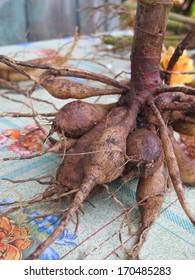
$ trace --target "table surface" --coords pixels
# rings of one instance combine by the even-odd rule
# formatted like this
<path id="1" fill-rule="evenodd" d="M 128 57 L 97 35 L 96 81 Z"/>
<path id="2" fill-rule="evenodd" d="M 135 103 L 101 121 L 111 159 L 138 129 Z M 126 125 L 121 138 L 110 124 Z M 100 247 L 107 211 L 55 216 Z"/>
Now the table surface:
<path id="1" fill-rule="evenodd" d="M 89 199 L 89 202 L 85 202 L 79 216 L 79 226 L 75 235 L 75 223 L 71 221 L 62 236 L 41 255 L 41 259 L 62 259 L 71 260 L 82 259 L 86 260 L 125 259 L 125 248 L 130 249 L 136 240 L 135 233 L 139 224 L 139 212 L 136 206 L 130 214 L 132 222 L 132 231 L 129 236 L 126 225 L 120 230 L 121 222 L 124 217 L 124 212 L 107 194 L 103 188 L 99 188 Z M 2 158 L 20 156 L 22 152 L 18 143 L 21 136 L 34 127 L 35 123 L 34 118 L 15 118 L 6 116 L 0 118 L 0 138 L 1 142 L 0 149 L 1 166 L 0 171 L 0 210 L 2 214 L 9 209 L 9 205 L 4 208 L 3 203 L 30 199 L 36 194 L 42 192 L 46 186 L 41 185 L 34 181 L 23 183 L 12 183 L 4 179 L 21 180 L 38 177 L 48 174 L 54 175 L 62 157 L 51 153 L 28 160 L 15 160 L 3 161 Z M 141 259 L 160 260 L 195 259 L 195 230 L 183 211 L 173 189 L 166 196 L 160 216 L 152 227 L 140 254 Z M 43 240 L 49 235 L 56 226 L 58 221 L 55 211 L 66 209 L 66 202 L 60 203 L 51 203 L 34 205 L 30 209 L 23 207 L 16 213 L 7 213 L 0 221 L 0 227 L 9 228 L 7 235 L 13 239 L 8 242 L 10 245 L 8 254 L 14 258 L 19 255 L 23 260 Z M 74 60 L 69 60 L 67 65 L 105 74 L 112 76 L 123 71 L 129 71 L 129 62 L 118 58 L 121 54 L 103 50 L 104 46 L 99 45 L 101 39 L 81 36 L 73 53 Z M 61 46 L 65 46 L 61 52 L 66 52 L 73 38 L 38 42 L 22 45 L 5 46 L 0 48 L 0 54 L 4 54 L 21 60 L 44 56 L 53 52 Z M 56 112 L 52 105 L 34 100 L 15 93 L 9 94 L 6 89 L 0 89 L 0 114 L 7 112 L 27 112 L 32 113 L 32 106 L 37 113 Z M 136 180 L 121 187 L 118 181 L 111 183 L 109 188 L 127 208 L 135 204 Z M 60 109 L 65 103 L 70 101 L 58 100 L 49 95 L 44 89 L 40 88 L 34 92 L 33 96 L 53 103 Z M 186 198 L 191 209 L 195 214 L 195 189 L 184 186 Z M 90 98 L 86 101 L 108 103 L 115 101 L 117 97 L 109 96 L 110 97 Z M 49 129 L 47 120 L 41 117 L 37 119 L 44 128 Z M 91 58 L 96 53 L 96 63 L 86 59 L 81 61 L 81 58 Z M 47 217 L 42 217 L 32 220 L 33 217 L 43 215 L 48 212 L 52 214 Z M 4 241 L 0 234 L 0 251 Z M 40 138 L 40 132 L 36 132 L 33 137 Z M 13 99 L 25 102 L 25 104 L 13 101 Z M 119 236 L 120 231 L 123 242 L 122 246 Z M 32 149 L 40 146 L 39 139 L 36 145 Z M 122 54 L 127 57 L 130 55 L 126 52 Z M 104 52 L 108 56 L 99 56 Z M 81 78 L 76 81 L 85 82 Z M 5 95 L 12 99 L 5 99 Z"/>

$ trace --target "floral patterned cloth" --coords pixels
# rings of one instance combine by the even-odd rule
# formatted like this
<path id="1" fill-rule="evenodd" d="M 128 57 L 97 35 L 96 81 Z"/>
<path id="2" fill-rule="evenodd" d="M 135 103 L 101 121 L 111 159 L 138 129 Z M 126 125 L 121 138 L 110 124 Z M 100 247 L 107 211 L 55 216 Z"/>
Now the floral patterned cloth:
<path id="1" fill-rule="evenodd" d="M 34 239 L 30 234 L 30 228 L 34 225 L 39 233 L 46 233 L 48 236 L 52 233 L 59 223 L 59 217 L 54 215 L 40 218 L 41 213 L 35 212 L 27 216 L 30 218 L 34 218 L 31 222 L 27 219 L 21 223 L 14 221 L 10 216 L 6 215 L 0 218 L 0 259 L 9 260 L 17 260 L 22 258 L 23 254 L 27 257 L 29 248 L 32 250 Z M 0 136 L 1 141 L 0 144 L 3 146 L 6 142 L 7 149 L 11 151 L 16 154 L 23 156 L 27 156 L 33 154 L 33 152 L 38 152 L 44 149 L 43 141 L 46 136 L 37 126 L 35 123 L 31 125 L 26 125 L 22 130 L 16 129 L 10 129 L 2 130 Z M 77 236 L 69 233 L 68 229 L 65 229 L 61 236 L 53 243 L 64 247 L 65 245 L 76 246 L 75 240 Z M 51 245 L 40 255 L 40 259 L 60 259 L 60 257 L 55 249 Z M 4 199 L 0 201 L 0 211 L 7 211 L 12 207 L 8 207 L 13 203 L 10 199 Z M 36 238 L 36 244 L 41 241 Z"/>

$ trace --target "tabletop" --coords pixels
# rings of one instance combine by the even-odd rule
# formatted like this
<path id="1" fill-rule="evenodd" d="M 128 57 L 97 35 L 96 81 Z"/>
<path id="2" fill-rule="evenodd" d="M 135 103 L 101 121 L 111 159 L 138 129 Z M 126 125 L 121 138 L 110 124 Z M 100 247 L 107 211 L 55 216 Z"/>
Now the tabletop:
<path id="1" fill-rule="evenodd" d="M 0 260 L 2 255 L 10 259 L 24 259 L 52 232 L 59 222 L 57 214 L 66 208 L 69 202 L 63 201 L 32 204 L 30 208 L 23 202 L 35 199 L 47 186 L 32 180 L 49 174 L 55 177 L 56 170 L 62 159 L 61 155 L 47 153 L 41 156 L 25 160 L 11 160 L 12 157 L 20 157 L 24 155 L 30 155 L 44 150 L 47 144 L 43 144 L 44 133 L 37 127 L 36 121 L 47 130 L 49 130 L 49 119 L 41 114 L 48 113 L 54 113 L 66 103 L 72 100 L 60 100 L 51 96 L 42 88 L 36 89 L 31 98 L 1 87 L 0 92 L 0 162 L 1 166 L 0 171 L 0 226 L 6 233 L 0 235 Z M 135 206 L 130 213 L 131 225 L 131 230 L 129 234 L 127 224 L 122 225 L 124 218 L 124 212 L 116 202 L 105 192 L 104 188 L 98 187 L 85 203 L 79 214 L 78 230 L 74 232 L 77 225 L 76 218 L 71 222 L 60 237 L 40 255 L 40 259 L 87 260 L 122 260 L 126 258 L 126 253 L 133 245 L 137 238 L 136 234 L 139 224 L 139 209 Z M 180 259 L 191 260 L 195 259 L 195 231 L 180 205 L 173 188 L 166 196 L 160 215 L 150 230 L 146 241 L 140 253 L 140 259 L 149 260 L 176 260 Z M 123 77 L 127 77 L 129 71 L 128 50 L 122 53 L 110 52 L 109 47 L 100 44 L 100 38 L 82 36 L 79 39 L 70 59 L 65 64 L 70 67 L 76 67 L 107 75 L 113 77 L 124 70 Z M 63 53 L 69 49 L 73 38 L 68 38 L 0 47 L 0 53 L 19 60 L 26 60 L 51 54 L 59 50 Z M 120 182 L 116 181 L 109 185 L 110 189 L 123 204 L 126 208 L 131 208 L 136 202 L 136 191 L 137 181 L 134 180 L 122 186 Z M 186 198 L 191 209 L 195 214 L 195 191 L 193 187 L 184 186 Z M 100 98 L 95 97 L 86 99 L 91 102 L 108 103 L 116 101 L 117 96 L 105 96 Z M 8 113 L 18 112 L 24 114 L 30 113 L 31 117 L 12 116 Z M 14 206 L 13 201 L 17 201 L 18 212 L 8 211 Z M 21 88 L 32 85 L 28 82 L 21 82 Z M 5 244 L 9 244 L 6 255 L 4 249 Z M 40 114 L 33 119 L 32 115 L 37 112 Z M 77 81 L 84 83 L 83 79 L 77 79 Z M 25 142 L 22 148 L 20 141 Z M 4 158 L 10 158 L 5 162 Z"/>

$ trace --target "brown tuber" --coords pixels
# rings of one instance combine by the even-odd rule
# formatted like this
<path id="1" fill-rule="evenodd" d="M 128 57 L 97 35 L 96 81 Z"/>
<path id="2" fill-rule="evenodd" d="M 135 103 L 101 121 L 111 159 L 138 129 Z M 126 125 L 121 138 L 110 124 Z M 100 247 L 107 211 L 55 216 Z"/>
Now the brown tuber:
<path id="1" fill-rule="evenodd" d="M 62 232 L 74 215 L 82 205 L 82 204 L 87 198 L 92 190 L 96 185 L 109 183 L 119 177 L 122 173 L 127 160 L 126 153 L 126 139 L 130 131 L 134 125 L 136 121 L 127 122 L 132 113 L 129 109 L 122 121 L 115 125 L 110 126 L 105 128 L 101 135 L 94 141 L 90 144 L 88 152 L 84 156 L 82 165 L 84 174 L 83 179 L 78 191 L 72 201 L 71 204 L 66 213 L 61 220 L 60 224 L 54 231 L 27 259 L 34 259 L 38 257 L 43 251 L 46 247 L 53 243 L 53 240 L 60 236 Z M 135 102 L 133 110 L 133 114 L 137 113 L 139 106 Z"/>
<path id="2" fill-rule="evenodd" d="M 146 177 L 151 175 L 159 168 L 162 163 L 163 159 L 163 155 L 161 142 L 159 138 L 155 133 L 150 130 L 145 128 L 141 128 L 136 130 L 128 136 L 127 141 L 127 154 L 129 158 L 129 161 L 126 166 L 126 176 L 122 180 L 130 179 L 134 177 Z"/>
<path id="3" fill-rule="evenodd" d="M 189 135 L 190 136 L 194 136 L 195 138 L 195 123 L 189 122 L 183 120 L 179 120 L 173 124 L 173 129 L 177 132 L 181 134 Z"/>
<path id="4" fill-rule="evenodd" d="M 17 71 L 4 64 L 0 63 L 0 77 L 8 81 L 18 82 L 26 80 L 30 79 L 21 74 Z M 61 65 L 65 63 L 66 61 L 65 57 L 64 57 L 57 55 L 54 56 L 52 55 L 44 57 L 41 58 L 38 58 L 26 61 L 26 63 L 30 64 L 31 65 L 38 65 L 40 66 L 45 64 L 46 65 Z M 29 75 L 33 75 L 33 77 L 38 77 L 46 70 L 38 68 L 34 68 L 26 66 L 27 67 L 22 67 L 20 68 L 29 74 Z"/>
<path id="5" fill-rule="evenodd" d="M 129 254 L 130 259 L 139 259 L 139 252 L 143 245 L 145 241 L 147 233 L 149 229 L 159 215 L 164 199 L 166 192 L 166 179 L 164 169 L 164 164 L 161 164 L 157 171 L 152 175 L 145 178 L 140 178 L 137 187 L 136 196 L 140 212 L 141 221 L 141 225 L 139 235 L 138 241 L 134 246 Z"/>
<path id="6" fill-rule="evenodd" d="M 98 123 L 105 118 L 110 109 L 114 106 L 110 105 L 93 104 L 89 103 L 78 100 L 79 101 L 74 101 L 66 104 L 58 111 L 53 122 L 51 129 L 51 133 L 56 131 L 61 133 L 65 136 L 72 138 L 78 138 L 84 134 L 92 128 Z"/>
<path id="7" fill-rule="evenodd" d="M 60 77 L 60 78 L 53 75 L 47 75 L 44 73 L 42 79 L 41 77 L 40 81 L 36 81 L 47 90 L 50 94 L 56 98 L 63 99 L 67 99 L 72 98 L 81 99 L 94 96 L 104 95 L 121 94 L 123 93 L 127 90 L 123 88 L 113 89 L 103 89 L 90 86 L 71 80 L 63 78 Z"/>
<path id="8" fill-rule="evenodd" d="M 83 160 L 87 153 L 90 151 L 89 148 L 92 142 L 99 138 L 100 134 L 101 135 L 107 126 L 108 127 L 118 124 L 124 117 L 127 111 L 126 107 L 117 107 L 112 110 L 104 121 L 98 124 L 93 128 L 83 135 L 77 142 L 74 147 L 73 147 L 66 153 L 64 158 L 57 170 L 56 179 L 65 190 L 78 188 L 82 182 L 84 176 L 83 165 Z"/>
<path id="9" fill-rule="evenodd" d="M 184 151 L 179 144 L 175 139 L 173 135 L 170 135 L 173 147 L 177 161 L 180 173 L 181 179 L 184 183 L 194 186 L 195 186 L 195 162 L 189 158 L 187 154 Z"/>
<path id="10" fill-rule="evenodd" d="M 164 198 L 166 187 L 166 181 L 164 164 L 161 164 L 161 165 L 156 172 L 155 175 L 148 176 L 147 178 L 140 178 L 139 181 L 137 188 L 136 195 L 138 204 L 140 202 L 139 206 L 141 218 L 142 226 L 144 229 L 149 227 L 154 221 L 159 214 Z"/>

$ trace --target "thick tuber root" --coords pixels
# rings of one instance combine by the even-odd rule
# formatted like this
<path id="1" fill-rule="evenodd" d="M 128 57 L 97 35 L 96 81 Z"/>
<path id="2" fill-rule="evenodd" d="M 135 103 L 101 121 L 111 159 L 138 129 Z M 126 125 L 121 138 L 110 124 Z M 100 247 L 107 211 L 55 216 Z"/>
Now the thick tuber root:
<path id="1" fill-rule="evenodd" d="M 55 76 L 49 75 L 44 75 L 43 78 L 40 78 L 40 84 L 53 96 L 60 99 L 67 99 L 72 98 L 81 99 L 94 96 L 105 95 L 122 94 L 126 92 L 126 89 L 122 88 L 114 89 L 103 89 L 85 85 L 74 81 L 63 78 L 59 78 Z"/>
<path id="2" fill-rule="evenodd" d="M 158 216 L 160 212 L 165 195 L 166 191 L 166 181 L 164 169 L 164 164 L 161 164 L 160 168 L 151 176 L 149 176 L 146 178 L 140 178 L 139 181 L 136 192 L 137 200 L 139 206 L 141 218 L 141 224 L 139 236 L 137 243 L 134 246 L 131 251 L 128 255 L 129 259 L 139 259 L 139 252 L 146 239 L 147 232 Z"/>

